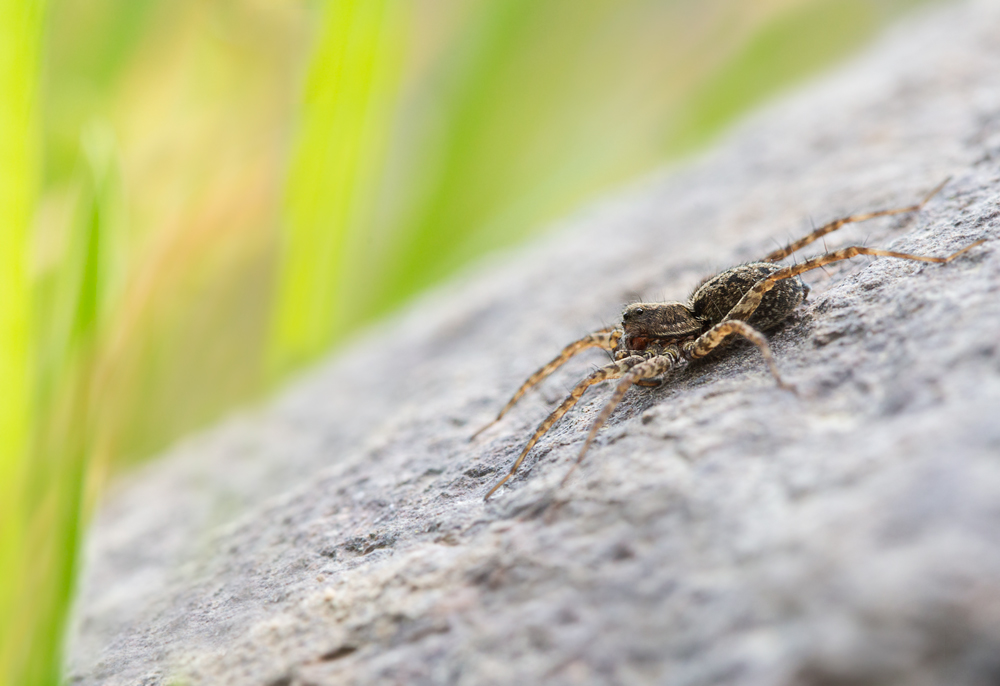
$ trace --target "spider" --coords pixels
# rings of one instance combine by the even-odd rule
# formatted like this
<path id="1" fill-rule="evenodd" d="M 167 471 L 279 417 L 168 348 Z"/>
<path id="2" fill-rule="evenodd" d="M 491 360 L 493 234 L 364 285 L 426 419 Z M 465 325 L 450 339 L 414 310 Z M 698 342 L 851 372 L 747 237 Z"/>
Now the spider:
<path id="1" fill-rule="evenodd" d="M 915 205 L 846 216 L 819 227 L 806 236 L 766 255 L 762 260 L 732 267 L 703 282 L 685 302 L 636 302 L 625 307 L 619 325 L 598 330 L 566 346 L 558 356 L 531 375 L 514 394 L 494 420 L 474 433 L 470 441 L 502 419 L 527 391 L 544 380 L 577 353 L 595 346 L 611 353 L 614 361 L 581 380 L 563 401 L 538 427 L 506 475 L 484 495 L 486 501 L 515 474 L 534 445 L 579 401 L 589 387 L 607 380 L 621 379 L 594 422 L 573 465 L 562 481 L 563 485 L 582 461 L 598 432 L 632 385 L 655 387 L 664 382 L 662 378 L 683 360 L 691 361 L 706 357 L 733 335 L 744 337 L 757 347 L 779 387 L 795 392 L 781 378 L 764 333 L 778 326 L 804 301 L 809 289 L 797 275 L 860 255 L 881 256 L 945 264 L 985 241 L 979 240 L 946 257 L 933 257 L 855 246 L 826 253 L 792 266 L 780 266 L 775 263 L 845 225 L 879 217 L 914 212 L 923 208 L 948 182 L 948 178 Z"/>

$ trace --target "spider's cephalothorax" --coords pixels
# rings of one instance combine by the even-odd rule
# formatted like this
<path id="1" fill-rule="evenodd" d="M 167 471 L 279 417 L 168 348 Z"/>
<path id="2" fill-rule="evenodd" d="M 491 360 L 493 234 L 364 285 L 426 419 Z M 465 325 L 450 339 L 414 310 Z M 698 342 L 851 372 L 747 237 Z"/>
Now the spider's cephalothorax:
<path id="1" fill-rule="evenodd" d="M 932 257 L 854 246 L 821 255 L 792 266 L 781 266 L 775 263 L 848 223 L 919 210 L 943 187 L 943 182 L 916 205 L 849 216 L 831 222 L 759 261 L 732 267 L 707 280 L 698 287 L 687 302 L 634 303 L 624 309 L 620 325 L 597 331 L 565 347 L 559 355 L 528 378 L 492 422 L 478 431 L 473 437 L 498 421 L 529 389 L 543 380 L 579 351 L 596 347 L 609 351 L 615 361 L 592 373 L 578 384 L 561 404 L 539 426 L 507 474 L 485 495 L 487 499 L 514 475 L 529 452 L 551 427 L 575 405 L 591 385 L 610 379 L 620 379 L 614 391 L 594 422 L 576 461 L 580 463 L 597 433 L 632 385 L 655 386 L 682 360 L 695 360 L 706 356 L 735 334 L 750 341 L 758 348 L 779 386 L 789 388 L 781 380 L 766 337 L 761 333 L 779 326 L 802 302 L 810 289 L 797 277 L 804 272 L 859 255 L 883 256 L 936 263 L 948 262 L 985 241 L 979 240 L 946 257 Z"/>

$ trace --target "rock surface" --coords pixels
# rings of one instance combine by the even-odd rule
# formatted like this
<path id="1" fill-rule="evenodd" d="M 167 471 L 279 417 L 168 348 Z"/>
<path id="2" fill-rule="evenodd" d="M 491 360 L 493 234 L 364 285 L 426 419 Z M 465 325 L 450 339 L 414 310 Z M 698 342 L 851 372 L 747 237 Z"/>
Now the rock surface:
<path id="1" fill-rule="evenodd" d="M 109 495 L 91 533 L 69 668 L 73 684 L 763 684 L 997 684 L 1000 676 L 1000 3 L 981 0 L 932 8 L 902 24 L 856 61 L 775 103 L 732 131 L 713 151 L 569 218 L 542 240 L 467 273 L 366 334 L 270 404 L 184 444 L 123 482 Z M 467 437 L 491 417 L 523 379 L 569 341 L 616 319 L 623 301 L 685 297 L 704 276 L 755 257 L 844 213 L 908 204 L 949 174 L 953 181 L 919 213 L 846 227 L 826 240 L 830 248 L 860 243 L 940 256 L 984 237 L 987 242 L 948 265 L 861 258 L 806 275 L 813 292 L 795 317 L 771 337 L 778 365 L 799 396 L 777 390 L 755 350 L 744 345 L 680 370 L 661 388 L 632 390 L 566 487 L 558 487 L 609 390 L 599 386 L 541 442 L 518 475 L 486 505 L 481 496 L 509 466 L 533 428 L 601 355 L 582 354 L 472 444 Z"/>

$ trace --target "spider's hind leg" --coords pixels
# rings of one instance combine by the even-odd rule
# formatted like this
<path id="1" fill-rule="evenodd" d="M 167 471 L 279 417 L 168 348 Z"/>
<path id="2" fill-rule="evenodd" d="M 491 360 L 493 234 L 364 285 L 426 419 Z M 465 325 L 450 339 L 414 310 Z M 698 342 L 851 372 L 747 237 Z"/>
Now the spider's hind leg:
<path id="1" fill-rule="evenodd" d="M 918 211 L 924 207 L 949 181 L 950 176 L 927 194 L 919 203 L 901 208 L 889 209 L 853 215 L 837 219 L 822 226 L 800 239 L 789 244 L 785 247 L 768 254 L 762 261 L 769 262 L 779 261 L 826 235 L 835 231 L 848 224 L 860 222 L 875 218 Z"/>
<path id="2" fill-rule="evenodd" d="M 916 261 L 936 263 L 946 263 L 951 261 L 975 247 L 985 242 L 986 239 L 981 239 L 945 257 L 934 257 L 856 246 L 846 248 L 815 257 L 799 264 L 782 268 L 757 282 L 730 311 L 724 324 L 732 320 L 747 320 L 757 310 L 763 298 L 780 280 L 794 277 L 802 273 L 836 262 L 849 259 L 858 255 L 883 256 Z M 706 337 L 707 333 L 698 340 Z"/>

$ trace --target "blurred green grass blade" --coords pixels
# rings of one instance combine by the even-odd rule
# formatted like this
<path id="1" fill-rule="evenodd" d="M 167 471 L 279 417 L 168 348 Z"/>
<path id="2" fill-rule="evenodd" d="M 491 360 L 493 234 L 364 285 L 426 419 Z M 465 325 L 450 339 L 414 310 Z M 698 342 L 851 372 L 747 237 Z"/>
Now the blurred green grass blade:
<path id="1" fill-rule="evenodd" d="M 81 190 L 68 246 L 57 273 L 55 299 L 59 306 L 48 312 L 56 322 L 38 322 L 37 331 L 59 329 L 64 335 L 50 355 L 51 369 L 40 369 L 39 378 L 45 377 L 50 385 L 37 404 L 44 414 L 38 419 L 29 489 L 35 559 L 32 581 L 33 587 L 32 663 L 39 683 L 57 683 L 62 659 L 62 638 L 72 596 L 81 533 L 86 517 L 83 506 L 94 441 L 93 434 L 102 417 L 103 403 L 95 384 L 98 353 L 109 317 L 118 297 L 124 269 L 124 222 L 118 210 L 120 192 L 114 134 L 107 124 L 92 123 L 81 136 L 82 160 L 79 173 Z"/>
<path id="2" fill-rule="evenodd" d="M 68 361 L 82 350 L 89 350 L 101 328 L 106 322 L 121 293 L 126 271 L 125 224 L 120 206 L 121 194 L 115 137 L 110 125 L 102 122 L 92 122 L 81 135 L 82 162 L 79 173 L 81 190 L 69 244 L 57 274 L 55 298 L 59 304 L 52 314 L 59 320 L 64 334 L 60 356 Z"/>
<path id="3" fill-rule="evenodd" d="M 40 0 L 0 0 L 0 684 L 54 683 L 58 676 L 52 665 L 39 662 L 32 640 L 36 616 L 25 587 L 33 572 L 31 518 L 24 498 L 29 464 L 29 442 L 32 420 L 31 339 L 31 296 L 27 263 L 27 241 L 37 192 L 38 166 L 37 93 L 43 5 Z M 54 646 L 62 637 L 51 636 Z"/>
<path id="4" fill-rule="evenodd" d="M 38 175 L 37 90 L 42 4 L 0 0 L 0 57 L 2 61 L 0 139 L 0 347 L 0 523 L 0 684 L 59 684 L 63 634 L 72 593 L 83 515 L 81 511 L 93 422 L 91 388 L 95 342 L 118 294 L 122 264 L 122 230 L 115 211 L 118 193 L 114 141 L 106 127 L 92 127 L 84 133 L 79 208 L 65 252 L 50 284 L 32 284 L 27 268 L 28 240 Z"/>
<path id="5" fill-rule="evenodd" d="M 78 166 L 75 210 L 67 228 L 69 236 L 57 267 L 40 276 L 34 283 L 34 326 L 35 402 L 39 410 L 40 437 L 34 448 L 45 456 L 36 460 L 36 464 L 56 463 L 51 474 L 40 468 L 31 482 L 31 494 L 36 499 L 44 498 L 47 490 L 62 484 L 53 484 L 53 475 L 80 469 L 75 460 L 87 460 L 86 446 L 75 443 L 76 438 L 86 435 L 91 419 L 87 403 L 79 398 L 73 415 L 66 405 L 74 387 L 94 375 L 100 337 L 106 329 L 122 293 L 126 266 L 126 234 L 117 150 L 113 132 L 106 123 L 91 123 L 81 135 L 81 162 Z M 100 402 L 95 411 L 106 413 L 105 402 Z"/>
<path id="6" fill-rule="evenodd" d="M 80 169 L 82 186 L 67 248 L 54 280 L 46 290 L 33 317 L 38 355 L 34 406 L 37 410 L 30 454 L 31 464 L 21 486 L 26 541 L 31 543 L 22 553 L 23 579 L 19 589 L 20 607 L 17 631 L 27 655 L 19 683 L 58 684 L 63 632 L 71 600 L 82 527 L 86 518 L 83 508 L 95 424 L 102 405 L 93 388 L 97 347 L 115 297 L 113 276 L 121 271 L 122 224 L 115 211 L 118 191 L 113 140 L 106 129 L 88 129 L 83 138 L 84 162 Z"/>
<path id="7" fill-rule="evenodd" d="M 82 507 L 87 474 L 90 424 L 89 407 L 91 403 L 88 369 L 80 364 L 66 376 L 57 406 L 49 408 L 43 430 L 44 436 L 36 439 L 36 447 L 32 452 L 33 490 L 36 497 L 32 499 L 27 529 L 30 547 L 25 556 L 27 574 L 20 592 L 22 609 L 16 630 L 27 648 L 25 669 L 16 683 L 54 685 L 62 683 L 63 639 L 73 593 L 82 533 L 85 520 Z"/>
<path id="8" fill-rule="evenodd" d="M 358 313 L 356 304 L 370 280 L 364 236 L 372 215 L 372 197 L 380 176 L 396 96 L 403 38 L 405 34 L 405 6 L 403 0 L 339 0 L 325 5 L 320 36 L 308 71 L 296 145 L 287 182 L 282 256 L 270 355 L 272 369 L 286 369 L 325 350 L 348 321 Z"/>
<path id="9" fill-rule="evenodd" d="M 439 98 L 436 147 L 417 160 L 418 167 L 412 173 L 427 180 L 413 213 L 398 227 L 384 266 L 376 306 L 380 310 L 388 309 L 400 300 L 448 273 L 456 264 L 455 255 L 468 236 L 481 229 L 481 223 L 504 202 L 512 180 L 507 174 L 513 160 L 517 160 L 520 143 L 534 138 L 533 128 L 544 119 L 545 110 L 558 105 L 550 100 L 552 89 L 536 98 L 523 97 L 530 88 L 530 79 L 521 82 L 520 92 L 509 90 L 510 63 L 527 47 L 525 37 L 536 17 L 552 2 L 533 0 L 507 0 L 480 2 L 455 45 L 445 52 L 439 78 L 448 84 Z M 603 4 L 602 0 L 570 10 L 578 14 L 592 14 L 590 8 Z M 525 122 L 517 110 L 523 105 L 533 109 L 532 121 Z M 499 129 L 495 126 L 497 112 L 510 115 Z M 566 58 L 554 51 L 547 56 L 556 63 Z M 506 142 L 495 140 L 506 134 Z"/>

